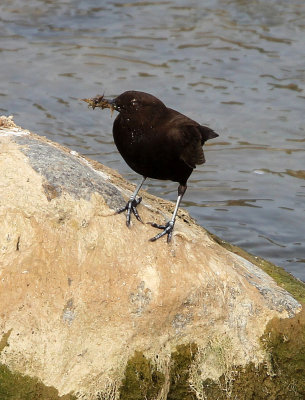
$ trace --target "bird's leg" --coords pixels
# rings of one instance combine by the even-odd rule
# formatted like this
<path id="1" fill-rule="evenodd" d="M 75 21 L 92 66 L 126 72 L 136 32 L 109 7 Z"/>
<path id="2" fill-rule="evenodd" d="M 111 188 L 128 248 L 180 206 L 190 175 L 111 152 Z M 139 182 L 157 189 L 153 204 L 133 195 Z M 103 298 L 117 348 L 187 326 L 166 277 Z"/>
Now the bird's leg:
<path id="1" fill-rule="evenodd" d="M 142 221 L 138 213 L 136 208 L 138 204 L 142 201 L 142 197 L 139 197 L 137 200 L 136 197 L 143 184 L 147 177 L 143 177 L 142 181 L 138 184 L 134 192 L 126 204 L 126 206 L 116 212 L 119 213 L 117 214 L 127 211 L 126 220 L 126 224 L 129 228 L 131 217 L 131 213 L 133 213 L 137 219 L 141 222 L 143 222 Z"/>
<path id="2" fill-rule="evenodd" d="M 155 241 L 163 236 L 167 234 L 167 242 L 169 243 L 171 240 L 174 227 L 175 223 L 176 216 L 183 196 L 187 188 L 186 184 L 185 186 L 180 184 L 178 188 L 178 197 L 177 199 L 175 208 L 170 221 L 169 221 L 164 225 L 160 225 L 155 223 L 151 223 L 152 226 L 158 228 L 158 229 L 162 229 L 164 230 L 152 238 L 151 237 L 150 241 Z"/>

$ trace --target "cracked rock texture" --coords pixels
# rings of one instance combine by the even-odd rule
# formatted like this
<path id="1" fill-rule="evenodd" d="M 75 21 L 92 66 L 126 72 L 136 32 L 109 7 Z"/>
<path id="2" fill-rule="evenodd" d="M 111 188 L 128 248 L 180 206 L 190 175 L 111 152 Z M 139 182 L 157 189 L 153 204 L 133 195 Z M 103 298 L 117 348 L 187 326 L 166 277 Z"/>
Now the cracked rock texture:
<path id="1" fill-rule="evenodd" d="M 180 344 L 194 343 L 203 350 L 217 341 L 228 344 L 222 349 L 226 354 L 226 366 L 263 362 L 266 356 L 258 341 L 272 317 L 289 318 L 299 312 L 301 305 L 287 292 L 278 286 L 273 279 L 249 261 L 228 251 L 218 244 L 181 209 L 172 242 L 169 246 L 164 238 L 152 244 L 147 240 L 155 234 L 154 228 L 134 220 L 130 230 L 126 227 L 124 214 L 116 215 L 114 210 L 122 206 L 133 188 L 115 172 L 70 150 L 15 126 L 11 119 L 1 118 L 0 125 L 0 337 L 9 331 L 8 345 L 1 352 L 0 361 L 11 369 L 40 379 L 44 384 L 55 387 L 61 395 L 73 391 L 79 398 L 94 399 L 111 388 L 120 386 L 127 361 L 137 350 L 154 360 L 157 355 L 159 371 L 166 370 L 171 352 Z M 173 211 L 173 204 L 143 193 L 143 201 L 138 209 L 144 221 L 162 222 Z M 223 367 L 206 359 L 202 368 L 205 378 L 217 379 L 224 372 Z"/>

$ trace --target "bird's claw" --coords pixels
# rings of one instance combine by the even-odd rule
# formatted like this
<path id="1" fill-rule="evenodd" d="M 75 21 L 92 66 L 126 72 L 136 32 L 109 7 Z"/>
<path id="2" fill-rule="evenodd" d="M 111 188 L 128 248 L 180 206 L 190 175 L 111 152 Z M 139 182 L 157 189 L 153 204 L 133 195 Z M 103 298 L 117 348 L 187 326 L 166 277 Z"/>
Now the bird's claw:
<path id="1" fill-rule="evenodd" d="M 119 214 L 125 211 L 127 211 L 126 220 L 126 224 L 128 228 L 130 226 L 131 214 L 133 213 L 137 219 L 138 221 L 143 222 L 137 211 L 136 207 L 139 205 L 142 200 L 142 197 L 137 198 L 139 199 L 130 199 L 126 204 L 126 206 L 118 210 L 117 209 L 117 214 Z"/>
<path id="2" fill-rule="evenodd" d="M 151 225 L 152 226 L 159 229 L 163 229 L 163 231 L 158 234 L 149 240 L 149 241 L 153 242 L 157 240 L 167 234 L 167 242 L 168 244 L 171 240 L 174 226 L 174 222 L 172 221 L 168 221 L 165 225 L 161 225 L 154 223 L 150 223 Z"/>

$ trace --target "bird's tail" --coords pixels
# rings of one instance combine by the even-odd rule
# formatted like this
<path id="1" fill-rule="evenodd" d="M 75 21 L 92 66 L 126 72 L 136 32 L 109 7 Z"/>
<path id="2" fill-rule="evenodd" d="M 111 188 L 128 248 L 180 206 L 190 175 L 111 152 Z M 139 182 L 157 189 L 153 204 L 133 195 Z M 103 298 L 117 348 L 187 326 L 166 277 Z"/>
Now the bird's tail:
<path id="1" fill-rule="evenodd" d="M 206 141 L 210 139 L 212 139 L 218 137 L 219 135 L 214 131 L 208 127 L 200 125 L 200 131 L 202 140 L 202 144 Z"/>

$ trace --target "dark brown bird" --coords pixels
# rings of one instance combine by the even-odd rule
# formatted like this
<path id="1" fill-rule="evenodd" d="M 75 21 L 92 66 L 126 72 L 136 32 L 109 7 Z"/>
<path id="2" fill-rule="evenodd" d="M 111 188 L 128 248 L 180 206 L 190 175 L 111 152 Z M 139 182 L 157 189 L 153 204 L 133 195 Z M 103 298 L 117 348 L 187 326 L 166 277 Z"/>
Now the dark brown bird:
<path id="1" fill-rule="evenodd" d="M 219 135 L 211 129 L 198 123 L 184 115 L 170 108 L 166 107 L 162 101 L 148 93 L 136 91 L 127 91 L 112 100 L 105 100 L 103 96 L 87 101 L 92 107 L 110 108 L 120 112 L 113 123 L 113 137 L 118 150 L 126 162 L 134 171 L 144 177 L 137 187 L 124 208 L 117 213 L 127 211 L 126 224 L 130 225 L 131 212 L 140 222 L 141 220 L 136 208 L 141 201 L 141 197 L 137 198 L 138 193 L 146 178 L 151 178 L 163 180 L 171 180 L 179 183 L 176 206 L 171 219 L 164 226 L 153 223 L 150 225 L 163 230 L 149 241 L 154 241 L 167 234 L 167 243 L 171 240 L 177 212 L 182 198 L 187 188 L 187 181 L 196 165 L 204 164 L 205 160 L 202 147 L 206 140 L 215 138 Z M 94 105 L 91 101 L 95 100 Z"/>

